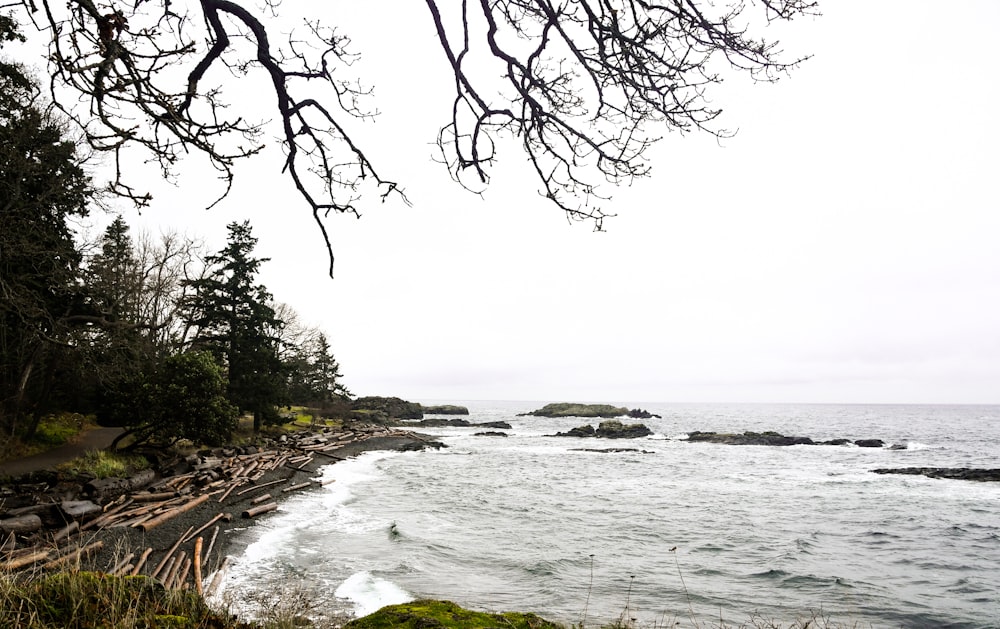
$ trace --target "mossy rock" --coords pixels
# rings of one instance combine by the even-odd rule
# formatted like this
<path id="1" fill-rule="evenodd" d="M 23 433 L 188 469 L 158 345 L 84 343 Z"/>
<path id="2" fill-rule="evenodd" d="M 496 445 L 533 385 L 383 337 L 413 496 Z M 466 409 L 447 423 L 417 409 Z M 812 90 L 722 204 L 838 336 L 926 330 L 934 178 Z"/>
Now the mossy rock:
<path id="1" fill-rule="evenodd" d="M 630 413 L 628 408 L 602 404 L 556 403 L 552 403 L 532 412 L 521 414 L 523 416 L 534 416 L 554 418 L 563 417 L 608 418 L 626 416 Z"/>
<path id="2" fill-rule="evenodd" d="M 422 406 L 423 414 L 458 415 L 470 415 L 468 408 L 464 406 L 454 405 L 434 405 L 430 406 Z"/>
<path id="3" fill-rule="evenodd" d="M 420 404 L 393 397 L 368 396 L 356 399 L 351 404 L 352 412 L 363 411 L 375 411 L 380 412 L 390 419 L 423 419 L 423 411 Z"/>
<path id="4" fill-rule="evenodd" d="M 565 629 L 560 625 L 550 622 L 534 614 L 509 612 L 497 614 L 467 610 L 450 601 L 420 600 L 413 602 L 385 607 L 370 615 L 353 621 L 344 626 L 344 629 L 386 629 L 390 628 L 405 629 Z"/>

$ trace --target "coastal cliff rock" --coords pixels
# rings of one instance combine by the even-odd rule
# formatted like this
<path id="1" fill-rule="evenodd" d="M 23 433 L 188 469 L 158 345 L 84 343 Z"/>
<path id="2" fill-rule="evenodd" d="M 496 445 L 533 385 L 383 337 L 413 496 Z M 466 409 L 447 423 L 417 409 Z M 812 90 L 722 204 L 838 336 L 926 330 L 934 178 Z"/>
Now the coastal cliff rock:
<path id="1" fill-rule="evenodd" d="M 439 405 L 425 406 L 421 405 L 424 414 L 449 415 L 470 415 L 469 411 L 467 407 L 455 405 Z"/>
<path id="2" fill-rule="evenodd" d="M 569 417 L 598 418 L 611 418 L 629 415 L 629 409 L 622 407 L 616 407 L 604 404 L 553 403 L 546 405 L 540 409 L 531 412 L 519 414 L 518 416 L 532 416 L 552 418 Z"/>
<path id="3" fill-rule="evenodd" d="M 885 468 L 871 470 L 875 474 L 884 474 L 922 475 L 930 478 L 975 481 L 982 482 L 1000 482 L 1000 469 L 952 468 L 910 467 L 906 468 Z"/>
<path id="4" fill-rule="evenodd" d="M 643 424 L 624 424 L 617 420 L 608 420 L 600 423 L 597 429 L 590 425 L 585 425 L 574 428 L 566 432 L 558 433 L 550 436 L 569 437 L 590 437 L 616 439 L 627 439 L 644 437 L 654 433 Z"/>
<path id="5" fill-rule="evenodd" d="M 367 396 L 356 399 L 351 404 L 352 415 L 361 415 L 358 419 L 375 419 L 380 415 L 387 419 L 423 419 L 423 410 L 420 404 L 403 400 L 396 397 Z"/>

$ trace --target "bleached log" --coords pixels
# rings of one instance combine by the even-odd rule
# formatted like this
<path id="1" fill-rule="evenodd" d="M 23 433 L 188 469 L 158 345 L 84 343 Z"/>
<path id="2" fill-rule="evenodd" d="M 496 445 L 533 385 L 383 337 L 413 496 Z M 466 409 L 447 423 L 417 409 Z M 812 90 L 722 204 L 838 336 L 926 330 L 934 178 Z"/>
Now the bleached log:
<path id="1" fill-rule="evenodd" d="M 134 558 L 135 554 L 134 552 L 130 552 L 130 553 L 116 563 L 109 573 L 116 575 L 124 571 L 126 565 L 131 567 L 130 561 Z"/>
<path id="2" fill-rule="evenodd" d="M 164 578 L 160 581 L 165 586 L 167 578 L 173 570 L 174 566 L 177 561 L 176 557 L 171 556 L 168 559 L 166 564 L 164 568 Z M 153 578 L 157 578 L 156 573 L 152 574 L 154 575 L 149 575 Z"/>
<path id="3" fill-rule="evenodd" d="M 285 478 L 253 486 L 240 491 L 235 495 L 239 496 L 250 492 L 256 490 L 266 487 L 287 482 L 289 479 Z"/>
<path id="4" fill-rule="evenodd" d="M 132 500 L 128 499 L 120 504 L 105 511 L 104 514 L 85 523 L 81 526 L 81 530 L 86 530 L 92 528 L 99 528 L 109 524 L 120 517 L 126 517 L 117 515 L 122 512 L 132 504 Z"/>
<path id="5" fill-rule="evenodd" d="M 58 542 L 72 535 L 80 530 L 80 525 L 78 521 L 73 521 L 58 531 L 53 536 L 53 541 Z"/>
<path id="6" fill-rule="evenodd" d="M 0 566 L 0 570 L 5 571 L 10 571 L 17 570 L 44 560 L 48 558 L 51 554 L 51 550 L 41 550 L 17 557 L 8 561 Z"/>
<path id="7" fill-rule="evenodd" d="M 52 560 L 43 565 L 43 568 L 48 569 L 59 567 L 67 563 L 76 562 L 89 555 L 103 548 L 103 541 L 97 541 L 89 545 L 67 554 Z"/>
<path id="8" fill-rule="evenodd" d="M 220 567 L 216 572 L 206 592 L 206 596 L 212 596 L 217 590 L 225 576 L 230 561 L 230 557 L 227 556 Z"/>
<path id="9" fill-rule="evenodd" d="M 222 502 L 238 487 L 245 483 L 245 479 L 236 479 L 232 481 L 230 485 L 219 499 L 218 502 Z"/>
<path id="10" fill-rule="evenodd" d="M 242 517 L 245 519 L 252 518 L 258 515 L 276 510 L 278 508 L 278 504 L 273 502 L 261 506 L 253 507 L 242 512 Z"/>
<path id="11" fill-rule="evenodd" d="M 193 529 L 193 527 L 189 527 L 187 531 L 182 535 L 178 539 L 172 547 L 167 552 L 159 563 L 150 575 L 151 577 L 156 578 L 165 567 L 168 561 L 177 548 L 183 543 L 186 537 Z"/>
<path id="12" fill-rule="evenodd" d="M 130 576 L 134 576 L 138 575 L 150 555 L 154 550 L 151 548 L 147 548 L 140 556 L 140 557 L 136 564 L 132 568 L 130 572 Z"/>
<path id="13" fill-rule="evenodd" d="M 203 537 L 196 537 L 193 553 L 193 564 L 195 588 L 199 595 L 203 595 L 201 560 L 201 554 L 203 542 Z"/>
<path id="14" fill-rule="evenodd" d="M 199 535 L 203 531 L 216 522 L 224 517 L 227 514 L 219 513 L 203 525 L 196 530 L 190 533 L 184 538 L 184 542 L 188 541 L 193 538 Z"/>
<path id="15" fill-rule="evenodd" d="M 184 585 L 191 568 L 192 562 L 191 558 L 185 558 L 174 580 L 173 581 L 171 589 L 182 589 Z"/>
<path id="16" fill-rule="evenodd" d="M 144 503 L 151 502 L 156 502 L 168 500 L 177 497 L 176 492 L 169 492 L 147 493 L 140 493 L 132 494 L 131 498 L 136 502 Z"/>
<path id="17" fill-rule="evenodd" d="M 290 492 L 309 487 L 313 484 L 310 480 L 306 482 L 300 483 L 283 489 L 282 492 L 286 493 Z"/>
<path id="18" fill-rule="evenodd" d="M 211 538 L 207 548 L 205 551 L 202 561 L 206 565 L 214 547 L 215 542 L 220 531 L 220 527 L 216 526 L 213 531 L 213 534 Z"/>
<path id="19" fill-rule="evenodd" d="M 272 497 L 270 493 L 266 493 L 251 500 L 250 503 L 252 505 L 256 505 L 271 499 Z"/>
<path id="20" fill-rule="evenodd" d="M 153 528 L 181 514 L 193 509 L 208 500 L 209 494 L 204 494 L 182 505 L 176 507 L 154 518 L 138 524 L 137 527 L 142 529 L 147 532 Z"/>

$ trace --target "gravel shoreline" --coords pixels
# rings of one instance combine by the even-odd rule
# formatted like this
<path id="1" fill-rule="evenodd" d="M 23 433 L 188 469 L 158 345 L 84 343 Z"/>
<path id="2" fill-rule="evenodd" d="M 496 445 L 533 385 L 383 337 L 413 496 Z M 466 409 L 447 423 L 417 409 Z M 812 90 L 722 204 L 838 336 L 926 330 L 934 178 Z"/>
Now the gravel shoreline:
<path id="1" fill-rule="evenodd" d="M 196 536 L 203 538 L 203 555 L 208 548 L 217 526 L 218 533 L 202 568 L 202 577 L 206 580 L 223 565 L 227 556 L 237 557 L 242 554 L 251 536 L 240 534 L 270 515 L 265 514 L 249 519 L 241 517 L 241 513 L 253 506 L 251 500 L 268 493 L 272 498 L 267 501 L 281 503 L 284 498 L 300 491 L 315 491 L 322 486 L 314 482 L 311 486 L 291 492 L 283 492 L 284 488 L 316 480 L 320 468 L 354 457 L 364 452 L 389 450 L 402 451 L 442 446 L 431 437 L 402 431 L 355 441 L 317 456 L 300 468 L 284 466 L 266 473 L 260 478 L 232 492 L 221 502 L 219 494 L 147 531 L 140 528 L 118 527 L 85 532 L 77 541 L 82 548 L 100 540 L 104 545 L 84 562 L 85 567 L 109 572 L 132 552 L 137 559 L 146 549 L 153 549 L 140 573 L 148 574 L 164 559 L 179 540 L 191 531 L 196 531 L 219 514 L 227 514 L 192 538 L 179 545 L 172 555 L 185 552 L 187 557 L 193 557 Z M 285 481 L 278 484 L 263 486 L 274 481 Z"/>

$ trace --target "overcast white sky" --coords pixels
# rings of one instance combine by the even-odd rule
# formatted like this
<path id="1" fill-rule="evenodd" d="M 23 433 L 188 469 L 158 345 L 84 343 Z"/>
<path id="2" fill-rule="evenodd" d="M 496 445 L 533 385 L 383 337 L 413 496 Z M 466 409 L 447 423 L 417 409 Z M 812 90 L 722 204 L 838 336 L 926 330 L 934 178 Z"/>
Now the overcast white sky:
<path id="1" fill-rule="evenodd" d="M 431 158 L 436 130 L 448 114 L 447 77 L 422 3 L 329 3 L 330 20 L 350 17 L 357 50 L 365 54 L 382 115 L 362 139 L 384 174 L 401 182 L 414 206 L 375 205 L 360 221 L 346 216 L 333 222 L 337 278 L 327 278 L 324 248 L 305 208 L 288 190 L 274 163 L 258 163 L 240 173 L 233 197 L 209 212 L 203 210 L 214 190 L 189 177 L 178 190 L 163 190 L 141 219 L 125 213 L 135 225 L 178 227 L 221 247 L 227 222 L 250 218 L 260 239 L 258 254 L 271 257 L 261 278 L 277 297 L 328 332 L 349 388 L 358 395 L 395 395 L 414 400 L 526 399 L 614 402 L 831 402 L 1000 403 L 1000 157 L 1000 87 L 1000 47 L 995 46 L 1000 1 L 825 0 L 822 17 L 799 22 L 783 36 L 787 50 L 815 57 L 777 86 L 752 86 L 736 78 L 714 98 L 726 111 L 724 123 L 740 133 L 720 146 L 712 137 L 670 135 L 654 150 L 653 176 L 619 192 L 606 209 L 619 214 L 595 234 L 587 224 L 572 224 L 537 196 L 521 155 L 509 149 L 484 200 L 463 192 Z"/>

